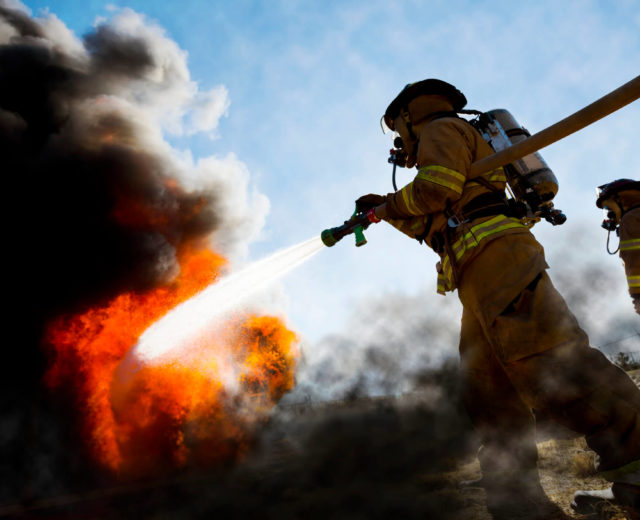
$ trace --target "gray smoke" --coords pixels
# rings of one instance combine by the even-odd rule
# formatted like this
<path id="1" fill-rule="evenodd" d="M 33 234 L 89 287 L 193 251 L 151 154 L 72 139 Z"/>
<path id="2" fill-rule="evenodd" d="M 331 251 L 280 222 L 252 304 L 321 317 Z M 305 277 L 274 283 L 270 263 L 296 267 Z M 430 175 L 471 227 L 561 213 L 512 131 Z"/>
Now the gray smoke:
<path id="1" fill-rule="evenodd" d="M 591 346 L 598 348 L 608 357 L 620 352 L 640 352 L 640 318 L 634 311 L 626 283 L 626 277 L 623 264 L 618 255 L 608 255 L 606 251 L 606 232 L 601 229 L 591 229 L 576 224 L 571 230 L 571 239 L 566 241 L 557 240 L 548 259 L 550 276 L 584 330 L 588 333 Z M 611 249 L 615 250 L 618 240 L 613 234 L 611 240 Z"/>
<path id="2" fill-rule="evenodd" d="M 313 344 L 303 345 L 304 358 L 298 373 L 298 384 L 292 393 L 285 397 L 285 403 L 403 394 L 418 390 L 424 383 L 424 374 L 440 367 L 444 361 L 457 359 L 461 308 L 456 295 L 440 296 L 424 288 L 415 295 L 397 293 L 370 298 L 358 305 L 344 331 L 328 336 Z M 601 348 L 607 356 L 622 351 L 640 351 L 640 321 L 634 312 L 627 291 L 623 266 L 618 258 L 609 258 L 604 249 L 604 235 L 599 230 L 571 229 L 572 240 L 553 244 L 547 259 L 550 266 L 548 273 L 589 336 L 592 346 Z M 554 237 L 561 237 L 563 231 L 556 229 Z"/>
<path id="3" fill-rule="evenodd" d="M 457 357 L 460 306 L 455 297 L 445 298 L 425 289 L 414 295 L 387 294 L 371 299 L 357 307 L 350 319 L 345 332 L 325 337 L 315 344 L 303 345 L 304 358 L 298 371 L 298 382 L 294 391 L 285 398 L 287 403 L 299 400 L 329 400 L 370 396 L 398 395 L 412 391 L 424 384 L 423 373 L 439 368 L 445 361 Z"/>
<path id="4" fill-rule="evenodd" d="M 4 295 L 14 311 L 5 337 L 14 339 L 3 344 L 2 404 L 3 416 L 0 426 L 0 456 L 2 460 L 0 500 L 29 493 L 36 494 L 77 481 L 90 485 L 92 475 L 69 425 L 74 419 L 65 403 L 52 403 L 41 382 L 47 360 L 40 345 L 45 324 L 53 317 L 99 305 L 125 291 L 142 291 L 171 281 L 179 273 L 178 257 L 183 250 L 209 247 L 233 260 L 241 258 L 263 224 L 269 202 L 263 195 L 248 192 L 249 171 L 235 156 L 197 158 L 170 145 L 169 137 L 203 132 L 215 138 L 219 122 L 230 105 L 228 93 L 222 85 L 203 91 L 189 75 L 186 54 L 156 25 L 129 9 L 115 11 L 111 20 L 102 20 L 80 39 L 53 14 L 35 17 L 17 0 L 0 0 L 0 169 L 3 175 L 4 241 L 11 283 Z"/>

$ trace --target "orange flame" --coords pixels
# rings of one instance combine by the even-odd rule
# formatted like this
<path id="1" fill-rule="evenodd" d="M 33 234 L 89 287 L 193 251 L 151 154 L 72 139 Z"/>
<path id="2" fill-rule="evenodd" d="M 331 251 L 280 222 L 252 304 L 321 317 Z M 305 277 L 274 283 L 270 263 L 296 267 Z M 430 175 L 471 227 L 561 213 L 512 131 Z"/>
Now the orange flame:
<path id="1" fill-rule="evenodd" d="M 70 394 L 76 403 L 82 435 L 98 463 L 121 474 L 142 475 L 192 464 L 211 464 L 241 456 L 251 442 L 256 423 L 265 417 L 267 412 L 294 383 L 294 369 L 297 356 L 296 337 L 278 318 L 251 316 L 231 319 L 225 326 L 224 333 L 205 338 L 205 349 L 180 361 L 143 366 L 126 378 L 119 378 L 116 371 L 144 330 L 168 311 L 214 281 L 226 260 L 211 251 L 183 254 L 180 276 L 169 285 L 141 294 L 123 293 L 104 307 L 97 307 L 76 315 L 59 317 L 48 327 L 46 342 L 52 349 L 54 359 L 45 377 L 45 382 L 50 388 Z M 222 351 L 226 360 L 232 364 L 234 380 L 231 388 L 222 374 L 219 357 L 207 356 L 207 350 Z"/>

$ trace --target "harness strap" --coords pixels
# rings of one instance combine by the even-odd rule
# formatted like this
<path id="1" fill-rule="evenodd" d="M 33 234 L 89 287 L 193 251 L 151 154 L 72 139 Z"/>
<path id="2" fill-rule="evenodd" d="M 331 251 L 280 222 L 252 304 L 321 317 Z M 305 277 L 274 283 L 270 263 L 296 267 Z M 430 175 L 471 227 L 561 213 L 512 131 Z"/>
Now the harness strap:
<path id="1" fill-rule="evenodd" d="M 430 233 L 434 218 L 432 213 L 428 213 L 427 220 L 424 231 L 420 234 L 415 237 L 419 242 L 421 245 L 423 242 L 429 234 Z"/>

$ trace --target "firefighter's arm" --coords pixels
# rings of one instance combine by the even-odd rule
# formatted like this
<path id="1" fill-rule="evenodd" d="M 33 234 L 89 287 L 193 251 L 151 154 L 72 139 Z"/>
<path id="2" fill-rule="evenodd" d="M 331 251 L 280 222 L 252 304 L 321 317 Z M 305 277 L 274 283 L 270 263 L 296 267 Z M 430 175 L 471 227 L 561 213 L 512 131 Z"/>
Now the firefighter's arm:
<path id="1" fill-rule="evenodd" d="M 444 211 L 448 202 L 454 202 L 460 198 L 472 160 L 472 148 L 465 135 L 451 120 L 441 119 L 433 122 L 423 128 L 420 134 L 417 157 L 418 172 L 414 180 L 395 193 L 388 195 L 384 209 L 376 209 L 376 215 L 385 214 L 384 216 L 393 219 L 414 217 Z"/>
<path id="2" fill-rule="evenodd" d="M 382 219 L 397 229 L 411 238 L 417 238 L 423 234 L 425 230 L 429 225 L 430 215 L 423 215 L 407 218 L 394 219 L 390 218 L 386 215 L 386 203 L 375 208 L 374 212 L 378 218 Z"/>

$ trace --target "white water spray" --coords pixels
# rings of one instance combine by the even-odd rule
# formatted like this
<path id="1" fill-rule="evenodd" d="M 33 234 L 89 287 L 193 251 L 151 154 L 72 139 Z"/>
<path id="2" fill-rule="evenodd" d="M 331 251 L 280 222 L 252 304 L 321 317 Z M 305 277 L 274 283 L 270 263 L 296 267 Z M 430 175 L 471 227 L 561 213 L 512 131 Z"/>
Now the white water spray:
<path id="1" fill-rule="evenodd" d="M 140 337 L 132 352 L 138 359 L 147 362 L 166 354 L 188 343 L 190 339 L 197 337 L 205 330 L 212 327 L 215 323 L 216 318 L 246 302 L 249 297 L 286 274 L 310 258 L 324 247 L 320 237 L 315 237 L 298 244 L 281 250 L 242 269 L 212 284 L 191 298 L 176 307 L 148 328 Z"/>

